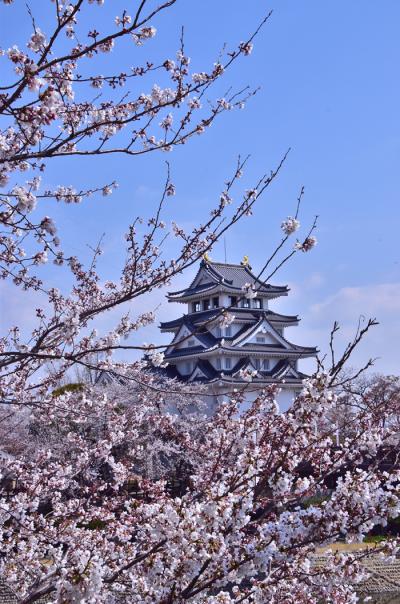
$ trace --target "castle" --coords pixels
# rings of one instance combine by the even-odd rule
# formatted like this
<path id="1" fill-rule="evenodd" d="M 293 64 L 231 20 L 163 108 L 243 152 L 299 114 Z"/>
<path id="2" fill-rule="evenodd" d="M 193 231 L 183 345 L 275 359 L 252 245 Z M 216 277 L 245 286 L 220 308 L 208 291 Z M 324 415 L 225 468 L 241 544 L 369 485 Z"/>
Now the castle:
<path id="1" fill-rule="evenodd" d="M 269 308 L 270 301 L 281 296 L 289 295 L 287 286 L 276 286 L 262 281 L 253 273 L 246 258 L 239 264 L 213 262 L 206 256 L 202 261 L 194 280 L 185 290 L 168 293 L 168 301 L 187 305 L 187 313 L 177 319 L 160 324 L 162 332 L 172 332 L 173 338 L 165 353 L 168 375 L 185 381 L 205 383 L 216 404 L 230 395 L 233 389 L 245 389 L 247 401 L 254 399 L 262 388 L 271 383 L 279 383 L 281 390 L 278 399 L 281 409 L 287 409 L 293 399 L 300 390 L 305 375 L 298 369 L 298 359 L 316 356 L 317 348 L 295 345 L 286 338 L 286 328 L 298 325 L 298 317 L 279 314 Z"/>

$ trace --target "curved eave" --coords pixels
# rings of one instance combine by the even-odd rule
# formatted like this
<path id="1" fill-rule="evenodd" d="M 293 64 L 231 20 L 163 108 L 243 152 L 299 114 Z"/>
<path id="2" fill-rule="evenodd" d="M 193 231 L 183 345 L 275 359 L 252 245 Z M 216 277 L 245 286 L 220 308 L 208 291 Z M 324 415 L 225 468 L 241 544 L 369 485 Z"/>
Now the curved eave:
<path id="1" fill-rule="evenodd" d="M 295 359 L 311 357 L 317 355 L 317 349 L 312 349 L 290 350 L 283 348 L 271 348 L 262 350 L 258 349 L 242 348 L 218 346 L 218 344 L 210 348 L 201 350 L 198 346 L 191 349 L 184 349 L 171 353 L 165 355 L 165 361 L 172 361 L 187 360 L 193 358 L 207 358 L 215 356 L 215 353 L 238 357 L 247 357 L 251 355 L 258 358 L 291 358 Z"/>
<path id="2" fill-rule="evenodd" d="M 229 348 L 224 348 L 224 350 L 235 351 L 236 353 L 245 352 L 247 357 L 250 353 L 255 355 L 260 354 L 266 356 L 273 353 L 275 354 L 275 351 L 281 351 L 281 356 L 285 356 L 287 354 L 293 355 L 294 354 L 305 358 L 307 357 L 316 356 L 319 352 L 317 348 L 311 347 L 303 347 L 292 345 L 292 348 L 279 347 L 275 347 L 267 348 L 265 347 L 269 345 L 262 345 L 258 348 L 250 348 L 251 344 L 247 344 L 241 347 Z M 265 348 L 261 348 L 264 346 Z"/>
<path id="3" fill-rule="evenodd" d="M 218 285 L 212 288 L 198 292 L 188 294 L 184 295 L 180 295 L 175 297 L 172 293 L 168 293 L 167 298 L 168 302 L 187 303 L 209 297 L 211 295 L 224 293 L 230 295 L 232 294 L 238 297 L 243 296 L 243 290 L 240 288 L 230 287 L 225 284 L 221 285 Z M 288 295 L 289 289 L 282 290 L 259 290 L 260 297 L 270 299 L 274 299 L 279 297 Z"/>
<path id="4" fill-rule="evenodd" d="M 194 298 L 207 297 L 210 293 L 219 288 L 219 283 L 211 283 L 206 287 L 202 287 L 184 290 L 176 292 L 167 292 L 167 298 L 169 302 L 179 302 L 185 300 L 189 298 Z"/>
<path id="5" fill-rule="evenodd" d="M 189 286 L 182 290 L 178 290 L 174 292 L 169 292 L 167 297 L 169 301 L 183 302 L 188 302 L 194 298 L 206 295 L 215 289 L 236 294 L 242 293 L 242 286 L 248 282 L 252 283 L 259 291 L 261 295 L 272 298 L 288 294 L 289 290 L 287 286 L 280 286 L 272 285 L 261 280 L 251 271 L 250 267 L 242 264 L 219 263 L 206 260 L 202 260 L 195 277 L 192 281 Z M 206 278 L 207 282 L 199 285 L 195 285 L 201 278 Z"/>
<path id="6" fill-rule="evenodd" d="M 258 388 L 269 385 L 277 384 L 281 387 L 289 387 L 294 385 L 301 386 L 304 379 L 308 377 L 304 374 L 299 375 L 299 377 L 289 376 L 280 377 L 275 375 L 267 376 L 260 376 L 250 381 L 245 380 L 237 376 L 236 376 L 222 372 L 211 379 L 203 380 L 208 384 L 225 384 L 245 386 L 249 388 L 254 387 Z M 185 381 L 190 381 L 190 376 L 182 376 Z"/>
<path id="7" fill-rule="evenodd" d="M 257 278 L 257 276 L 253 274 L 251 270 L 246 266 L 245 269 L 246 272 L 253 281 L 260 286 L 260 289 L 264 287 L 269 288 L 267 289 L 272 288 L 278 291 L 286 292 L 286 296 L 289 290 L 288 286 L 272 286 L 264 282 Z"/>
<path id="8" fill-rule="evenodd" d="M 168 292 L 167 296 L 168 302 L 179 302 L 184 303 L 203 298 L 208 296 L 213 293 L 222 293 L 233 294 L 239 296 L 243 295 L 243 291 L 242 288 L 229 283 L 226 279 L 222 281 L 206 284 L 205 285 L 174 292 Z M 262 284 L 257 290 L 260 296 L 270 299 L 288 295 L 289 289 L 287 286 L 274 286 L 266 284 Z"/>
<path id="9" fill-rule="evenodd" d="M 261 387 L 276 384 L 278 384 L 280 388 L 286 388 L 292 386 L 302 386 L 302 379 L 298 378 L 285 378 L 282 380 L 276 378 L 254 379 L 251 381 L 247 381 L 239 379 L 233 379 L 228 376 L 222 376 L 224 377 L 216 378 L 207 383 L 218 383 L 226 385 L 236 385 L 241 386 L 245 385 L 247 387 L 246 389 L 250 390 L 253 388 L 257 390 Z"/>
<path id="10" fill-rule="evenodd" d="M 316 356 L 319 351 L 316 347 L 305 347 L 297 345 L 296 345 L 292 343 L 282 336 L 281 336 L 283 341 L 294 350 L 298 351 L 302 353 L 305 353 Z"/>
<path id="11" fill-rule="evenodd" d="M 245 323 L 251 324 L 258 322 L 259 316 L 265 313 L 268 321 L 283 327 L 297 326 L 300 320 L 297 316 L 293 316 L 281 315 L 265 309 L 255 309 L 233 308 L 229 310 L 235 317 L 234 323 L 240 324 Z M 177 319 L 160 323 L 159 327 L 162 332 L 174 332 L 183 325 L 185 320 L 189 319 L 195 326 L 200 326 L 203 324 L 216 319 L 221 312 L 222 308 L 221 308 L 183 315 Z M 240 316 L 242 315 L 254 315 L 252 316 Z"/>
<path id="12" fill-rule="evenodd" d="M 240 374 L 241 370 L 248 368 L 254 369 L 254 367 L 249 359 L 245 358 L 239 359 L 231 370 L 218 370 L 207 360 L 197 358 L 191 373 L 186 375 L 181 375 L 177 370 L 175 366 L 170 364 L 165 371 L 173 372 L 174 376 L 185 382 L 198 381 L 202 383 L 213 384 L 219 384 L 244 385 L 247 387 L 251 384 L 258 388 L 271 384 L 278 384 L 281 386 L 285 386 L 301 385 L 304 379 L 309 377 L 294 367 L 288 359 L 282 359 L 269 371 L 262 371 L 258 370 L 257 376 L 250 382 L 242 378 Z"/>

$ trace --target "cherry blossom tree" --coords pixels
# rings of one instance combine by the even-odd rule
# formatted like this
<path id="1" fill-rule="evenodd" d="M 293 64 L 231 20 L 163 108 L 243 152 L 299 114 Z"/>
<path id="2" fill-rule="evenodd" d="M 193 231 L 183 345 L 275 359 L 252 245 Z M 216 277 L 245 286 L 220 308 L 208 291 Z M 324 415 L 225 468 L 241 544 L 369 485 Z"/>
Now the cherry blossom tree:
<path id="1" fill-rule="evenodd" d="M 243 412 L 244 387 L 210 417 L 207 413 L 207 390 L 165 378 L 162 346 L 133 346 L 125 338 L 156 319 L 151 311 L 132 317 L 126 306 L 163 285 L 201 258 L 228 229 L 251 214 L 254 204 L 280 172 L 285 156 L 249 190 L 240 191 L 240 178 L 247 162 L 239 159 L 209 215 L 192 232 L 163 220 L 163 209 L 176 190 L 167 165 L 165 184 L 153 217 L 136 219 L 126 231 L 127 260 L 115 281 L 103 281 L 99 268 L 101 244 L 95 249 L 89 266 L 63 249 L 60 227 L 52 217 L 40 214 L 41 199 L 68 204 L 83 203 L 89 195 L 110 195 L 118 183 L 91 183 L 84 191 L 62 183 L 52 190 L 41 183 L 51 159 L 114 154 L 138 155 L 168 152 L 202 134 L 222 114 L 242 106 L 254 92 L 248 88 L 211 100 L 216 82 L 226 78 L 232 64 L 251 54 L 253 43 L 269 15 L 248 38 L 225 50 L 211 67 L 192 73 L 183 33 L 176 52 L 157 65 L 149 61 L 134 67 L 123 67 L 119 73 L 106 72 L 103 57 L 116 52 L 125 38 L 134 46 L 155 44 L 155 24 L 178 0 L 158 4 L 145 0 L 129 4 L 130 11 L 115 1 L 116 18 L 109 24 L 101 15 L 103 0 L 56 0 L 45 5 L 54 18 L 54 28 L 45 32 L 32 8 L 27 7 L 32 30 L 29 39 L 1 51 L 4 79 L 0 91 L 0 206 L 0 276 L 24 292 L 38 292 L 47 302 L 36 309 L 37 325 L 27 339 L 21 326 L 12 326 L 0 340 L 1 396 L 0 575 L 14 588 L 23 604 L 32 603 L 45 596 L 54 602 L 222 603 L 235 602 L 355 602 L 354 585 L 365 576 L 355 556 L 332 554 L 321 568 L 312 561 L 317 547 L 340 539 L 359 540 L 374 526 L 399 515 L 398 470 L 382 471 L 371 454 L 393 443 L 393 426 L 383 420 L 393 414 L 393 397 L 384 397 L 378 407 L 365 405 L 354 415 L 351 434 L 336 444 L 334 424 L 326 419 L 336 403 L 335 385 L 344 366 L 340 361 L 306 381 L 302 392 L 288 412 L 281 415 L 275 401 L 278 386 L 268 388 Z M 297 252 L 308 252 L 316 245 L 315 224 L 281 257 L 298 227 L 302 190 L 294 214 L 282 222 L 282 238 L 259 274 L 267 279 Z M 74 279 L 71 292 L 62 291 L 37 268 L 49 261 Z M 85 381 L 65 386 L 65 378 L 76 368 L 109 376 L 108 385 Z M 116 325 L 103 335 L 96 330 L 97 319 L 115 307 L 122 310 Z M 115 352 L 137 348 L 144 352 L 143 359 L 129 363 L 116 360 Z M 1 20 L 13 24 L 13 1 L 3 0 Z M 168 230 L 180 247 L 171 258 L 165 244 Z M 389 556 L 397 553 L 394 541 L 379 548 Z M 258 292 L 245 286 L 242 296 L 255 297 Z M 231 321 L 229 309 L 220 314 L 222 323 Z M 89 15 L 91 29 L 86 32 L 82 15 Z M 322 494 L 322 503 L 313 502 L 313 496 Z M 160 72 L 169 85 L 158 84 Z"/>
<path id="2" fill-rule="evenodd" d="M 383 423 L 388 422 L 396 434 L 397 432 L 400 416 L 400 378 L 394 375 L 368 374 L 363 373 L 355 379 L 346 379 L 346 373 L 342 383 L 338 383 L 338 391 L 337 404 L 332 411 L 333 421 L 336 421 L 340 434 L 347 434 L 352 429 L 354 417 L 361 411 L 368 409 L 371 413 L 375 413 Z M 392 415 L 380 415 L 380 409 L 382 405 L 392 408 Z"/>

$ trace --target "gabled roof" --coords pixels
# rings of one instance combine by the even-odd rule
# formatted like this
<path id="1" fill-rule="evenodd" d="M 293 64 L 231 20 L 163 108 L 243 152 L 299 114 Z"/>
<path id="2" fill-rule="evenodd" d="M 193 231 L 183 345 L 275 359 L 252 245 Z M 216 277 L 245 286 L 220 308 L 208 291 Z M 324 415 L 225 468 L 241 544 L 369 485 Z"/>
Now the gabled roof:
<path id="1" fill-rule="evenodd" d="M 270 323 L 276 323 L 284 326 L 295 325 L 299 322 L 298 316 L 283 315 L 270 310 L 238 308 L 232 308 L 229 312 L 234 315 L 238 323 L 244 322 L 250 324 L 257 322 L 260 316 L 264 314 Z M 180 328 L 183 323 L 190 317 L 191 323 L 195 326 L 210 322 L 221 314 L 221 308 L 217 308 L 203 311 L 183 316 L 171 321 L 161 323 L 159 328 L 163 331 L 174 331 Z"/>
<path id="2" fill-rule="evenodd" d="M 261 326 L 265 323 L 272 329 L 268 322 L 263 314 L 258 317 L 258 321 L 249 326 L 244 330 L 240 330 L 240 332 L 236 333 L 232 343 L 234 345 L 240 345 L 245 342 L 245 340 L 250 338 L 260 331 Z M 283 339 L 281 335 L 281 341 Z M 277 338 L 278 342 L 280 340 Z M 276 334 L 275 330 L 273 330 Z"/>
<path id="3" fill-rule="evenodd" d="M 201 326 L 196 327 L 189 317 L 185 316 L 180 329 L 175 335 L 174 339 L 167 349 L 165 356 L 167 360 L 193 357 L 197 358 L 210 356 L 210 353 L 221 352 L 242 357 L 244 355 L 248 356 L 252 354 L 268 356 L 272 355 L 276 356 L 307 357 L 314 356 L 318 353 L 315 347 L 300 346 L 292 343 L 282 336 L 268 321 L 265 313 L 259 315 L 258 321 L 252 324 L 243 326 L 236 334 L 231 337 L 218 338 Z M 257 343 L 248 341 L 258 332 L 264 324 L 275 341 L 271 343 Z M 185 326 L 192 334 L 200 344 L 189 347 L 176 347 L 182 339 L 181 334 Z"/>
<path id="4" fill-rule="evenodd" d="M 250 338 L 260 332 L 260 328 L 264 325 L 266 325 L 270 333 L 279 345 L 288 350 L 312 353 L 317 353 L 317 349 L 314 347 L 307 347 L 296 345 L 285 338 L 273 327 L 265 314 L 261 315 L 256 323 L 248 328 L 244 331 L 238 332 L 232 340 L 232 346 L 249 347 L 253 349 L 256 347 L 262 349 L 266 346 L 271 346 L 271 344 L 262 344 L 256 345 L 251 342 L 245 342 Z"/>
<path id="5" fill-rule="evenodd" d="M 287 286 L 274 286 L 266 283 L 259 279 L 256 275 L 252 273 L 251 268 L 247 265 L 210 262 L 206 263 L 203 261 L 208 271 L 215 275 L 219 282 L 223 280 L 230 283 L 233 287 L 240 289 L 247 283 L 254 284 L 256 288 L 260 287 L 260 292 L 266 290 L 266 291 L 271 290 L 279 291 L 286 294 L 288 290 Z"/>
<path id="6" fill-rule="evenodd" d="M 124 376 L 120 375 L 113 371 L 101 370 L 96 376 L 94 384 L 101 386 L 107 386 L 113 384 L 126 385 L 128 381 Z"/>
<path id="7" fill-rule="evenodd" d="M 208 348 L 198 346 L 183 348 L 177 348 L 166 352 L 165 357 L 167 361 L 207 358 L 214 356 L 219 351 L 230 356 L 244 356 L 247 358 L 251 355 L 255 355 L 261 358 L 283 357 L 300 358 L 314 357 L 317 353 L 317 349 L 312 347 L 294 346 L 288 349 L 281 345 L 267 344 L 249 344 L 239 348 L 230 344 L 229 340 L 225 338 L 223 345 L 221 340 L 216 339 L 216 344 Z"/>
<path id="8" fill-rule="evenodd" d="M 248 367 L 254 369 L 249 358 L 242 358 L 237 362 L 233 368 L 229 370 L 225 369 L 218 370 L 213 367 L 209 361 L 200 359 L 196 362 L 192 371 L 189 375 L 180 375 L 175 367 L 169 370 L 169 377 L 175 377 L 180 380 L 186 382 L 197 381 L 207 383 L 212 383 L 219 382 L 239 384 L 258 385 L 269 384 L 284 380 L 284 382 L 289 384 L 300 385 L 303 379 L 307 378 L 307 375 L 299 371 L 290 363 L 289 359 L 282 359 L 269 371 L 258 370 L 257 375 L 250 383 L 240 377 L 240 371 Z"/>
<path id="9" fill-rule="evenodd" d="M 248 282 L 261 295 L 273 298 L 282 295 L 287 295 L 288 291 L 287 286 L 276 286 L 265 283 L 255 275 L 247 265 L 220 263 L 202 260 L 198 272 L 190 285 L 183 290 L 168 293 L 168 297 L 169 301 L 185 301 L 193 297 L 223 291 L 238 295 L 244 292 L 242 289 Z"/>
<path id="10" fill-rule="evenodd" d="M 257 376 L 250 382 L 254 384 L 261 383 L 271 383 L 288 378 L 288 382 L 293 383 L 301 383 L 303 379 L 307 378 L 308 376 L 296 369 L 289 359 L 281 359 L 270 371 L 257 370 Z M 241 382 L 245 381 L 240 376 L 240 370 L 248 367 L 254 370 L 254 368 L 249 358 L 243 358 L 237 363 L 231 371 L 224 370 L 221 377 L 221 372 L 219 372 L 219 377 L 226 381 L 230 381 L 235 380 Z"/>
<path id="11" fill-rule="evenodd" d="M 173 352 L 179 352 L 183 351 L 192 353 L 198 350 L 210 350 L 218 344 L 218 339 L 214 337 L 212 333 L 200 326 L 196 327 L 188 316 L 184 316 L 179 328 L 176 332 L 174 338 L 167 348 L 166 351 L 166 356 L 170 355 Z M 181 342 L 187 345 L 189 339 L 193 338 L 198 341 L 200 345 L 183 348 L 176 348 Z M 185 335 L 185 327 L 189 333 L 189 335 Z"/>
<path id="12" fill-rule="evenodd" d="M 186 379 L 189 381 L 197 380 L 202 381 L 209 381 L 215 379 L 217 373 L 216 371 L 209 361 L 205 360 L 199 359 L 197 363 L 196 363 L 192 372 Z"/>

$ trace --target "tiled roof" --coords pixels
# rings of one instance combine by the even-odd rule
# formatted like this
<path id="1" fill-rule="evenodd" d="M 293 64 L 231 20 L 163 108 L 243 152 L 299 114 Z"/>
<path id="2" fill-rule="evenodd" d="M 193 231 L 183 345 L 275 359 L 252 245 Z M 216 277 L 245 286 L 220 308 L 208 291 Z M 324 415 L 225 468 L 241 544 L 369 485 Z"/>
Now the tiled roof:
<path id="1" fill-rule="evenodd" d="M 193 295 L 198 294 L 211 290 L 217 286 L 218 284 L 214 282 L 205 283 L 192 287 L 187 288 L 183 290 L 178 291 L 169 293 L 168 296 L 179 297 L 183 296 L 188 297 Z"/>
<path id="2" fill-rule="evenodd" d="M 306 347 L 297 345 L 284 338 L 269 322 L 268 318 L 264 315 L 260 315 L 258 321 L 251 326 L 246 328 L 244 331 L 242 330 L 235 335 L 232 342 L 234 346 L 238 345 L 242 348 L 250 348 L 253 350 L 257 350 L 261 351 L 265 348 L 281 348 L 286 349 L 285 344 L 293 351 L 312 353 L 316 354 L 318 350 L 314 347 Z M 259 344 L 259 345 L 249 342 L 245 344 L 241 345 L 241 341 L 244 341 L 256 333 L 258 329 L 262 326 L 265 321 L 269 326 L 269 328 L 279 344 Z"/>
<path id="3" fill-rule="evenodd" d="M 239 293 L 246 284 L 250 284 L 261 293 L 265 294 L 286 295 L 288 291 L 287 286 L 276 286 L 265 283 L 254 274 L 253 274 L 248 266 L 241 265 L 202 261 L 197 275 L 187 289 L 168 293 L 169 300 L 174 300 L 186 298 L 213 289 L 216 285 L 234 293 Z M 210 277 L 210 282 L 196 285 L 196 281 L 201 271 Z"/>
<path id="4" fill-rule="evenodd" d="M 188 346 L 174 349 L 174 344 L 169 344 L 170 351 L 165 354 L 166 360 L 171 359 L 185 357 L 189 358 L 194 356 L 198 357 L 219 348 L 225 352 L 240 355 L 245 353 L 247 357 L 253 353 L 263 353 L 267 356 L 275 353 L 288 355 L 313 356 L 317 354 L 318 350 L 312 346 L 299 346 L 288 341 L 283 336 L 279 336 L 279 339 L 286 343 L 288 347 L 280 342 L 272 344 L 258 344 L 254 342 L 250 342 L 238 346 L 236 341 L 250 329 L 245 324 L 240 331 L 230 338 L 225 337 L 217 338 L 208 331 L 199 329 L 192 335 L 204 345 Z"/>
<path id="5" fill-rule="evenodd" d="M 17 604 L 18 600 L 13 591 L 9 588 L 8 587 L 4 581 L 0 579 L 0 604 Z"/>
<path id="6" fill-rule="evenodd" d="M 231 308 L 230 312 L 236 317 L 238 321 L 254 322 L 258 321 L 260 315 L 265 314 L 268 320 L 273 323 L 296 324 L 299 320 L 297 316 L 283 315 L 269 310 L 259 309 Z M 166 331 L 178 328 L 183 324 L 186 318 L 189 318 L 192 323 L 196 325 L 209 321 L 221 314 L 221 308 L 217 308 L 186 315 L 170 321 L 161 323 L 160 328 Z"/>
<path id="7" fill-rule="evenodd" d="M 20 600 L 7 584 L 4 580 L 0 578 L 0 604 L 17 604 Z M 49 600 L 50 596 L 45 596 L 36 600 L 37 604 L 46 604 Z"/>
<path id="8" fill-rule="evenodd" d="M 194 368 L 191 375 L 192 375 L 198 370 L 200 370 L 204 375 L 207 380 L 211 380 L 215 378 L 217 375 L 217 373 L 215 369 L 211 364 L 209 361 L 205 360 L 199 359 Z"/>
<path id="9" fill-rule="evenodd" d="M 253 274 L 248 266 L 233 264 L 228 264 L 211 262 L 207 264 L 207 268 L 216 274 L 219 278 L 218 280 L 224 279 L 224 280 L 229 282 L 233 287 L 241 289 L 246 283 L 250 283 L 258 285 L 264 290 L 272 289 L 275 290 L 287 291 L 287 286 L 275 286 L 268 284 L 257 278 L 257 276 Z"/>
<path id="10" fill-rule="evenodd" d="M 168 366 L 165 370 L 167 377 L 178 379 L 185 382 L 191 380 L 193 375 L 199 370 L 204 374 L 204 378 L 195 378 L 196 380 L 206 382 L 213 382 L 226 379 L 231 382 L 244 383 L 239 374 L 240 370 L 251 364 L 248 358 L 246 357 L 240 359 L 230 370 L 226 369 L 216 370 L 209 361 L 203 359 L 199 359 L 192 370 L 191 374 L 181 376 L 175 366 Z M 285 376 L 285 382 L 300 384 L 302 380 L 308 376 L 294 368 L 288 359 L 282 359 L 269 371 L 258 370 L 258 375 L 252 382 L 253 384 L 260 383 L 271 383 L 282 378 L 286 370 L 293 370 L 297 375 L 297 377 L 291 376 Z"/>
<path id="11" fill-rule="evenodd" d="M 165 359 L 168 360 L 175 358 L 184 357 L 189 357 L 197 354 L 203 352 L 210 349 L 206 349 L 201 346 L 191 346 L 193 347 L 182 348 L 178 348 L 172 351 L 165 354 Z"/>
<path id="12" fill-rule="evenodd" d="M 272 353 L 297 354 L 309 356 L 317 355 L 318 350 L 314 347 L 306 347 L 290 344 L 290 348 L 286 348 L 282 345 L 278 344 L 263 344 L 249 343 L 239 347 L 234 346 L 230 347 L 227 345 L 223 346 L 224 351 L 235 353 L 242 352 L 246 354 L 265 352 L 266 356 Z"/>
<path id="13" fill-rule="evenodd" d="M 225 351 L 236 353 L 242 351 L 246 351 L 247 355 L 253 352 L 270 354 L 272 352 L 296 353 L 308 356 L 316 355 L 317 351 L 316 347 L 306 347 L 297 345 L 292 343 L 286 339 L 271 326 L 272 331 L 276 334 L 277 342 L 272 344 L 268 343 L 258 344 L 253 342 L 249 342 L 245 344 L 240 344 L 240 341 L 250 337 L 263 322 L 266 317 L 261 314 L 255 324 L 243 325 L 240 330 L 231 337 L 222 337 L 218 338 L 205 328 L 200 326 L 196 327 L 192 322 L 191 317 L 185 316 L 182 322 L 194 336 L 202 345 L 191 346 L 191 347 L 174 348 L 174 343 L 172 342 L 166 352 L 166 359 L 185 357 L 207 353 L 220 347 Z"/>

